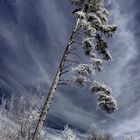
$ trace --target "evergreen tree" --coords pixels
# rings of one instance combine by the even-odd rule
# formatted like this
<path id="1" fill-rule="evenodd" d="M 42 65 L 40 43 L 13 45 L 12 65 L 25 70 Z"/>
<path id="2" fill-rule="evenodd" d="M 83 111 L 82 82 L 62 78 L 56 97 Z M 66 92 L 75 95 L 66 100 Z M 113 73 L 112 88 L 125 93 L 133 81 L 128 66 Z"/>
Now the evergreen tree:
<path id="1" fill-rule="evenodd" d="M 39 140 L 40 134 L 44 124 L 46 118 L 50 109 L 52 101 L 56 91 L 58 85 L 61 84 L 67 84 L 74 81 L 75 84 L 81 87 L 85 86 L 88 82 L 88 85 L 91 84 L 90 88 L 92 92 L 97 94 L 95 94 L 98 98 L 98 104 L 100 108 L 108 113 L 112 113 L 117 107 L 116 100 L 112 97 L 111 93 L 111 89 L 104 84 L 98 82 L 94 80 L 92 80 L 93 77 L 96 72 L 101 72 L 102 70 L 103 62 L 107 60 L 111 60 L 112 59 L 108 49 L 108 45 L 105 39 L 110 37 L 114 34 L 117 29 L 117 25 L 110 25 L 107 18 L 109 14 L 108 10 L 105 8 L 104 3 L 102 0 L 70 0 L 71 4 L 75 6 L 76 6 L 76 8 L 73 12 L 73 13 L 76 18 L 76 22 L 75 27 L 66 46 L 65 50 L 59 65 L 55 76 L 48 94 L 39 118 L 34 135 L 33 136 L 33 140 Z M 74 78 L 70 80 L 62 79 L 63 75 L 67 73 L 72 65 L 73 62 L 74 64 L 75 62 L 76 66 L 71 68 L 74 74 Z M 74 52 L 78 47 L 81 47 L 84 51 L 86 57 L 87 55 L 88 61 L 84 60 L 79 56 L 83 53 L 78 54 Z M 70 55 L 75 55 L 81 62 L 70 59 L 69 58 Z M 80 39 L 81 43 L 77 43 Z"/>

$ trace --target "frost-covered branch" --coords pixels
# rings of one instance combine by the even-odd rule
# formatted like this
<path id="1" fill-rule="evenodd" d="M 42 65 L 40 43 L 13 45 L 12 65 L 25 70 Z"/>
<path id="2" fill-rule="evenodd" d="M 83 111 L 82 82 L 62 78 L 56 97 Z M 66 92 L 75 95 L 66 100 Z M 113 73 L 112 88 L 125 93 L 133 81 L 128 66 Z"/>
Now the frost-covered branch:
<path id="1" fill-rule="evenodd" d="M 107 112 L 108 113 L 110 113 L 115 112 L 113 111 L 117 109 L 117 104 L 115 99 L 111 96 L 111 92 L 112 92 L 110 88 L 104 84 L 94 81 L 91 86 L 90 88 L 92 91 L 92 93 L 96 93 L 98 97 L 98 106 L 102 108 L 101 109 Z"/>
<path id="2" fill-rule="evenodd" d="M 81 40 L 82 48 L 84 51 L 86 57 L 87 55 L 87 59 L 89 59 L 89 62 L 84 64 L 79 64 L 73 68 L 72 67 L 72 71 L 74 74 L 75 84 L 81 87 L 85 86 L 87 83 L 91 83 L 91 87 L 92 92 L 96 92 L 98 96 L 98 104 L 101 108 L 102 109 L 109 113 L 113 112 L 117 107 L 116 102 L 112 96 L 111 95 L 111 90 L 108 90 L 108 87 L 95 81 L 91 82 L 91 77 L 93 77 L 96 72 L 104 71 L 103 70 L 103 64 L 104 60 L 112 60 L 112 57 L 108 49 L 109 49 L 108 43 L 105 39 L 106 37 L 110 37 L 114 34 L 117 29 L 116 25 L 109 24 L 108 19 L 109 13 L 107 9 L 106 9 L 102 0 L 70 0 L 71 4 L 77 6 L 77 7 L 73 12 L 74 16 L 78 19 L 79 19 L 79 25 L 78 27 L 80 31 L 82 37 L 78 39 Z"/>

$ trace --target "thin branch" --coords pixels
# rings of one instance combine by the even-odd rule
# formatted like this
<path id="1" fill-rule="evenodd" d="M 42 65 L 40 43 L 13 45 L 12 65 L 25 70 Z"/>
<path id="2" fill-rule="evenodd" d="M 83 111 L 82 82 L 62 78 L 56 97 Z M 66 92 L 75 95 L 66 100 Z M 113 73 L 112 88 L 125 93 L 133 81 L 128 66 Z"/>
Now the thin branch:
<path id="1" fill-rule="evenodd" d="M 73 80 L 70 80 L 66 79 L 68 80 L 64 79 L 60 79 L 60 81 L 59 79 L 60 83 L 68 83 L 66 84 L 70 83 L 73 83 Z"/>
<path id="2" fill-rule="evenodd" d="M 74 82 L 71 80 L 60 79 L 59 82 L 60 80 L 59 85 L 69 85 L 67 84 Z"/>
<path id="3" fill-rule="evenodd" d="M 60 76 L 70 71 L 68 70 L 62 72 L 61 71 Z"/>
<path id="4" fill-rule="evenodd" d="M 77 50 L 77 48 L 74 48 L 70 49 L 68 53 L 70 53 L 74 51 L 75 50 Z M 82 43 L 72 42 L 81 46 L 82 46 Z"/>
<path id="5" fill-rule="evenodd" d="M 70 46 L 74 43 L 76 42 L 72 41 L 67 45 Z"/>
<path id="6" fill-rule="evenodd" d="M 74 60 L 68 59 L 65 61 L 72 62 L 77 64 L 81 64 L 79 62 Z"/>
<path id="7" fill-rule="evenodd" d="M 58 85 L 68 85 L 68 83 L 58 83 Z"/>
<path id="8" fill-rule="evenodd" d="M 73 50 L 77 50 L 77 48 L 73 48 L 69 50 L 71 51 L 69 52 L 75 51 Z"/>
<path id="9" fill-rule="evenodd" d="M 73 43 L 80 45 L 81 47 L 82 45 L 82 43 L 76 42 Z"/>
<path id="10" fill-rule="evenodd" d="M 72 64 L 70 64 L 68 65 L 63 67 L 61 70 L 62 71 L 70 67 Z"/>
<path id="11" fill-rule="evenodd" d="M 83 59 L 76 53 L 70 53 L 73 55 L 77 57 L 82 61 L 85 63 L 87 63 L 83 60 L 85 59 Z"/>

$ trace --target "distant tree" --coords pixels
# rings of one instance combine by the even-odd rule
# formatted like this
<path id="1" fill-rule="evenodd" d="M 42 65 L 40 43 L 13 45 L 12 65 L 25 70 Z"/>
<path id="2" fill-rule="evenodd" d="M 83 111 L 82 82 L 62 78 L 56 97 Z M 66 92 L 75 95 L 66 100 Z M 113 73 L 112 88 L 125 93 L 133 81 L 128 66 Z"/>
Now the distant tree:
<path id="1" fill-rule="evenodd" d="M 103 62 L 106 60 L 110 60 L 112 59 L 108 49 L 108 45 L 105 39 L 112 36 L 117 29 L 117 25 L 110 25 L 107 18 L 109 14 L 108 10 L 104 6 L 103 0 L 70 0 L 71 4 L 77 7 L 73 12 L 73 13 L 77 20 L 74 29 L 66 46 L 65 50 L 52 83 L 42 110 L 38 121 L 34 135 L 32 140 L 39 140 L 40 134 L 47 116 L 58 85 L 63 84 L 67 84 L 70 82 L 74 83 L 79 86 L 82 87 L 90 83 L 91 84 L 90 88 L 92 92 L 97 94 L 98 100 L 98 104 L 100 108 L 108 113 L 112 113 L 117 107 L 116 102 L 111 95 L 111 89 L 104 84 L 96 81 L 92 79 L 95 73 L 102 71 Z M 77 64 L 74 68 L 72 66 L 72 70 L 74 73 L 74 79 L 66 79 L 62 76 L 67 73 L 72 64 Z M 85 56 L 83 56 L 81 50 L 79 55 L 75 50 L 79 48 L 83 49 Z M 84 57 L 87 56 L 88 60 Z"/>
<path id="2" fill-rule="evenodd" d="M 68 126 L 67 124 L 64 128 L 64 129 L 61 134 L 62 135 L 61 138 L 63 140 L 78 140 L 77 135 L 76 137 L 76 132 L 68 127 Z"/>
<path id="3" fill-rule="evenodd" d="M 99 131 L 101 130 L 93 129 L 89 134 L 88 140 L 113 140 L 113 139 L 110 134 L 109 134 L 105 132 Z"/>
<path id="4" fill-rule="evenodd" d="M 39 118 L 39 114 L 41 106 L 39 102 L 40 101 L 36 95 L 35 95 L 31 97 L 30 96 L 28 100 L 26 97 L 27 96 L 23 96 L 19 99 L 15 99 L 14 101 L 14 105 L 12 105 L 11 111 L 12 117 L 18 125 L 18 130 L 17 128 L 19 139 L 22 140 L 30 140 L 32 137 L 33 133 L 35 129 L 36 123 L 37 125 L 37 121 Z M 39 139 L 41 140 L 41 138 Z"/>
<path id="5" fill-rule="evenodd" d="M 25 95 L 21 97 L 13 97 L 10 99 L 11 100 L 2 98 L 2 100 L 0 106 L 0 119 L 1 117 L 0 124 L 0 140 L 31 140 L 34 132 L 35 131 L 35 127 L 39 118 L 39 114 L 41 110 L 41 103 L 44 100 L 35 95 Z M 40 138 L 40 140 L 44 140 L 45 138 L 44 139 L 45 134 L 43 130 L 42 130 Z"/>
<path id="6" fill-rule="evenodd" d="M 7 114 L 6 105 L 6 99 L 2 98 L 0 106 L 0 140 L 13 140 L 18 138 L 17 136 L 17 132 L 15 126 L 15 124 L 11 121 L 10 120 Z"/>

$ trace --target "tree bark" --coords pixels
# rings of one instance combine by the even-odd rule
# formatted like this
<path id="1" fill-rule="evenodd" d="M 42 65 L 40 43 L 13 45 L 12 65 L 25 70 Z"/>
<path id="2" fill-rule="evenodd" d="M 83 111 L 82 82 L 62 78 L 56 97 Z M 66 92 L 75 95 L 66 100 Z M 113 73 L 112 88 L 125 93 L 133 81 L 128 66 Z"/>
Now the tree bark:
<path id="1" fill-rule="evenodd" d="M 66 59 L 70 52 L 71 47 L 77 34 L 78 29 L 79 19 L 78 19 L 76 23 L 75 28 L 72 33 L 67 45 L 64 52 L 63 56 L 61 60 L 57 71 L 53 81 L 50 89 L 45 102 L 39 118 L 39 120 L 36 127 L 32 140 L 39 140 L 40 136 L 45 120 L 46 119 L 48 115 L 48 111 L 50 110 L 51 104 L 56 91 L 56 89 L 58 85 L 61 75 L 62 70 L 64 66 Z"/>

